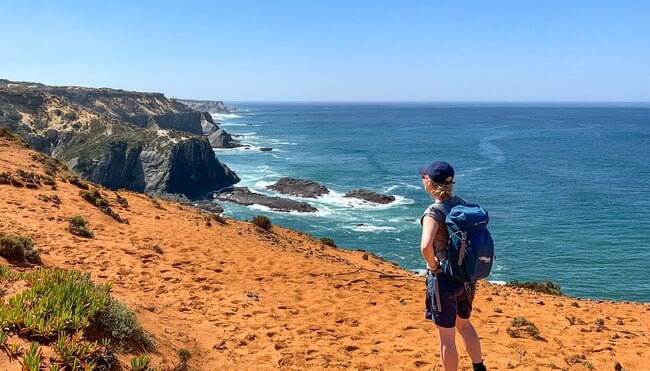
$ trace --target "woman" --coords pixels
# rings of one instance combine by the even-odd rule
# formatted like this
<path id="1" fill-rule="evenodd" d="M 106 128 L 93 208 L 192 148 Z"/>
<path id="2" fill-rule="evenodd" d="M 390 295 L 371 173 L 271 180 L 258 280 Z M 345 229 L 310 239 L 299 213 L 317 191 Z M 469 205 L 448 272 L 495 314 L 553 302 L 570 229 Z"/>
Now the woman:
<path id="1" fill-rule="evenodd" d="M 424 188 L 435 201 L 424 212 L 420 221 L 422 226 L 421 249 L 422 254 L 427 263 L 427 274 L 426 315 L 428 319 L 433 318 L 438 330 L 440 341 L 440 353 L 444 371 L 455 371 L 458 367 L 458 355 L 455 343 L 455 335 L 457 330 L 460 334 L 466 350 L 471 358 L 474 371 L 486 371 L 483 363 L 479 338 L 470 321 L 472 306 L 476 285 L 472 284 L 467 286 L 448 277 L 439 268 L 440 264 L 446 257 L 449 237 L 445 222 L 446 215 L 453 206 L 467 203 L 462 199 L 453 195 L 455 170 L 446 162 L 436 161 L 428 165 L 419 168 Z"/>

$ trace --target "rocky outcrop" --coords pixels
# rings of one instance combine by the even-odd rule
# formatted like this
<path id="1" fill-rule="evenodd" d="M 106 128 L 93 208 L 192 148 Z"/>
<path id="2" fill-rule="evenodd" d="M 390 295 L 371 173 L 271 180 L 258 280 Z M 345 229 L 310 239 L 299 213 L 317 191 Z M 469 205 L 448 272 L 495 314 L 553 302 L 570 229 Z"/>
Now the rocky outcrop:
<path id="1" fill-rule="evenodd" d="M 222 129 L 219 129 L 214 132 L 208 136 L 209 144 L 214 148 L 233 148 L 245 146 L 238 141 L 234 140 L 230 134 L 226 132 Z"/>
<path id="2" fill-rule="evenodd" d="M 6 82 L 0 82 L 0 125 L 5 125 L 25 138 L 32 147 L 63 161 L 71 168 L 90 180 L 113 189 L 124 188 L 136 191 L 156 194 L 165 193 L 180 193 L 190 196 L 198 196 L 236 183 L 240 180 L 228 167 L 217 160 L 206 137 L 178 131 L 162 129 L 156 124 L 148 128 L 142 128 L 120 119 L 121 114 L 134 112 L 142 105 L 141 101 L 134 102 L 130 100 L 148 94 L 126 92 L 113 101 L 106 100 L 106 89 L 68 88 L 54 88 L 36 84 Z M 168 117 L 169 121 L 162 120 L 171 126 L 176 118 L 193 115 L 200 119 L 201 113 L 188 112 L 179 114 L 163 114 L 158 117 Z M 104 114 L 84 107 L 91 102 L 99 102 Z M 152 108 L 164 103 L 162 95 L 151 94 L 156 98 Z M 169 101 L 169 110 L 174 110 L 174 103 Z M 109 89 L 108 96 L 116 95 L 115 91 Z"/>
<path id="3" fill-rule="evenodd" d="M 136 92 L 105 88 L 98 89 L 79 87 L 54 87 L 31 83 L 17 83 L 2 79 L 0 86 L 5 88 L 9 86 L 18 87 L 32 91 L 36 90 L 46 93 L 65 98 L 69 101 L 94 112 L 121 120 L 142 128 L 149 128 L 157 126 L 158 128 L 182 131 L 198 135 L 209 135 L 219 129 L 209 112 L 228 112 L 221 101 L 212 102 L 204 101 L 203 105 L 187 105 L 176 100 L 170 100 L 160 93 L 150 93 Z"/>
<path id="4" fill-rule="evenodd" d="M 207 112 L 201 112 L 201 125 L 203 133 L 203 134 L 208 136 L 218 130 L 219 128 L 213 120 L 212 116 Z"/>
<path id="5" fill-rule="evenodd" d="M 194 110 L 203 112 L 216 113 L 231 113 L 224 105 L 223 101 L 218 101 L 196 100 L 183 99 L 179 99 L 175 100 L 181 103 Z"/>
<path id="6" fill-rule="evenodd" d="M 276 191 L 280 193 L 309 198 L 317 198 L 317 197 L 325 194 L 329 194 L 329 190 L 322 184 L 306 179 L 298 179 L 285 177 L 280 179 L 274 184 L 267 186 L 267 188 Z"/>
<path id="7" fill-rule="evenodd" d="M 395 197 L 391 195 L 386 195 L 363 189 L 358 189 L 360 190 L 355 190 L 347 192 L 344 197 L 361 199 L 362 200 L 374 203 L 383 204 L 388 204 L 395 201 Z"/>
<path id="8" fill-rule="evenodd" d="M 315 212 L 319 210 L 306 203 L 279 197 L 272 197 L 257 193 L 251 192 L 247 187 L 235 187 L 233 188 L 225 189 L 214 195 L 215 198 L 222 201 L 232 202 L 242 205 L 260 205 L 265 206 L 275 211 L 288 212 L 292 211 L 301 212 Z"/>

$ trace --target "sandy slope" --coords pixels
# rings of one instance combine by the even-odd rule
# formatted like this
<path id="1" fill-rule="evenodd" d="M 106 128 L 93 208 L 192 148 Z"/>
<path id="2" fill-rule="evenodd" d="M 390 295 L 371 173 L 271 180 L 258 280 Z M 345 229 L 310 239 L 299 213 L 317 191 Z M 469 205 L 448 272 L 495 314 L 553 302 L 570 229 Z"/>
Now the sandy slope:
<path id="1" fill-rule="evenodd" d="M 192 355 L 190 366 L 203 370 L 232 369 L 311 369 L 334 368 L 369 369 L 439 369 L 437 342 L 433 325 L 423 317 L 424 279 L 362 252 L 351 252 L 327 247 L 305 234 L 276 227 L 269 234 L 246 222 L 230 220 L 224 226 L 214 221 L 208 226 L 208 215 L 192 208 L 162 201 L 160 210 L 144 195 L 120 191 L 129 203 L 128 210 L 117 205 L 113 191 L 105 190 L 115 210 L 131 224 L 119 224 L 82 199 L 77 187 L 58 180 L 57 191 L 44 187 L 36 190 L 0 185 L 0 231 L 33 237 L 46 265 L 91 272 L 94 280 L 113 283 L 113 294 L 136 312 L 145 329 L 156 337 L 159 349 L 153 356 L 155 366 L 170 369 L 177 360 L 176 350 L 187 347 Z M 490 369 L 588 369 L 613 369 L 617 361 L 627 370 L 649 370 L 650 304 L 600 302 L 545 295 L 481 283 L 475 304 L 474 322 L 482 340 L 486 363 Z M 32 152 L 0 139 L 0 172 L 20 169 L 42 173 L 42 165 L 32 159 Z M 505 331 L 515 316 L 523 316 L 537 324 L 543 340 L 510 337 Z M 95 234 L 94 240 L 75 237 L 66 230 L 69 216 L 83 214 Z M 58 195 L 63 203 L 58 206 L 38 200 L 37 194 Z M 0 369 L 20 369 L 16 361 L 10 363 L 5 354 L 0 354 Z M 597 328 L 596 319 L 604 318 L 604 327 Z M 463 354 L 460 364 L 469 365 L 469 359 Z M 120 359 L 127 363 L 131 355 L 123 354 Z"/>

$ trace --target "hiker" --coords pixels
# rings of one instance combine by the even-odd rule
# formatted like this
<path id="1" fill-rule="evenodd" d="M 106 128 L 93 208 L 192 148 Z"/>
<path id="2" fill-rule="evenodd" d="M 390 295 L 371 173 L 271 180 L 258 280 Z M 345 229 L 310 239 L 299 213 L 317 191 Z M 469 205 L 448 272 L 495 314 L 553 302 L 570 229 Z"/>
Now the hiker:
<path id="1" fill-rule="evenodd" d="M 467 203 L 461 198 L 453 195 L 454 185 L 454 170 L 450 164 L 440 161 L 436 161 L 419 168 L 424 188 L 429 195 L 436 201 L 424 211 L 420 221 L 422 226 L 421 247 L 421 252 L 427 264 L 427 272 L 426 317 L 434 321 L 438 330 L 440 341 L 440 353 L 444 371 L 455 371 L 458 367 L 458 355 L 455 343 L 456 330 L 460 334 L 466 350 L 471 358 L 474 371 L 482 371 L 486 369 L 483 363 L 479 338 L 470 320 L 473 300 L 476 288 L 476 283 L 465 284 L 457 281 L 443 273 L 440 267 L 441 262 L 447 258 L 448 241 L 449 235 L 445 222 L 446 214 L 443 210 L 449 211 L 453 206 Z"/>

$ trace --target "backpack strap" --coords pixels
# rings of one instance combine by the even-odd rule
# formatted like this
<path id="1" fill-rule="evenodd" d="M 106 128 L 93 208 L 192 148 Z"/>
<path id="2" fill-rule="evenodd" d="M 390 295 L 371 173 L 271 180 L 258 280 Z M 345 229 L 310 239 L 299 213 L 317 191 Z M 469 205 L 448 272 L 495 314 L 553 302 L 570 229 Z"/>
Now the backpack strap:
<path id="1" fill-rule="evenodd" d="M 461 232 L 461 247 L 459 252 L 459 256 L 457 266 L 461 266 L 464 260 L 466 254 L 467 240 L 467 232 Z"/>

